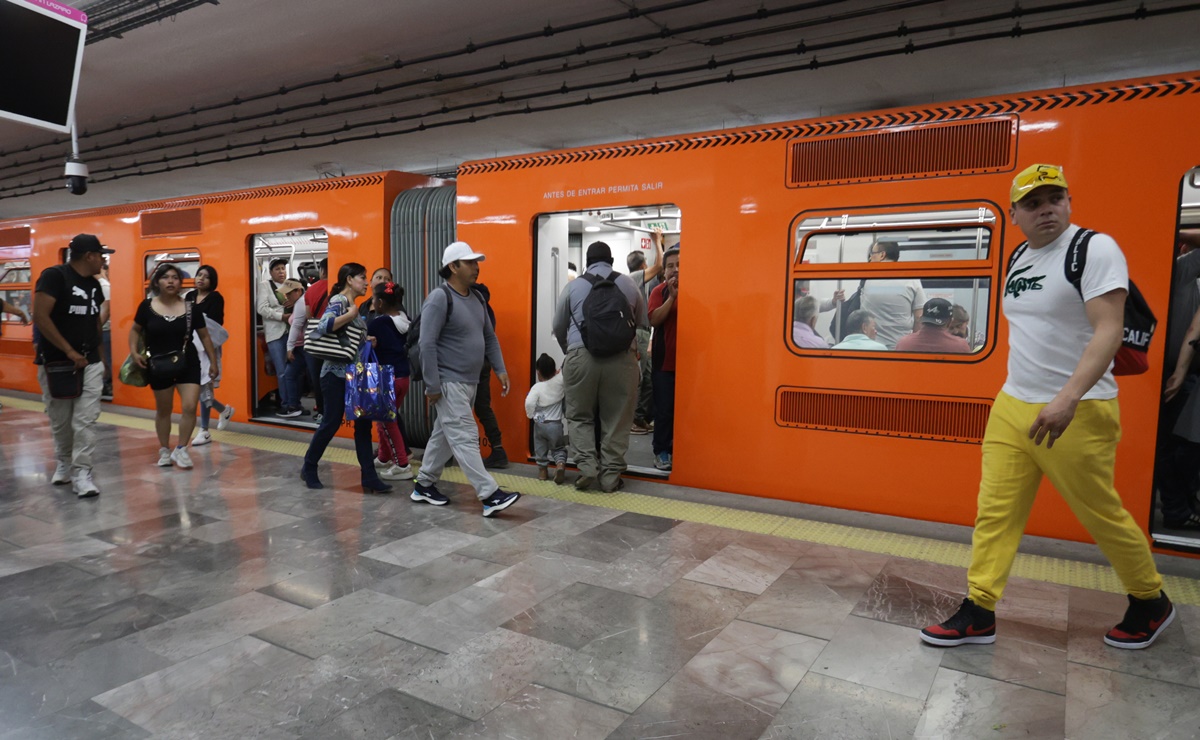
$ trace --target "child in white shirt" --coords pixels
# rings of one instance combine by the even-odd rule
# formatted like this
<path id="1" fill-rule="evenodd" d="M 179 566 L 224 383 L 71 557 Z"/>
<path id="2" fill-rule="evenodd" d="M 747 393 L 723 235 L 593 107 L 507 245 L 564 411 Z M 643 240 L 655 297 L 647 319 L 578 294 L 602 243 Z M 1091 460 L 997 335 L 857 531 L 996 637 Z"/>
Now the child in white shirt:
<path id="1" fill-rule="evenodd" d="M 526 416 L 534 422 L 534 454 L 538 467 L 538 480 L 547 480 L 549 476 L 548 467 L 552 460 L 556 466 L 554 482 L 561 485 L 564 481 L 567 452 L 563 421 L 565 390 L 562 375 L 558 373 L 555 360 L 544 352 L 537 360 L 535 365 L 539 382 L 532 387 L 525 401 Z"/>

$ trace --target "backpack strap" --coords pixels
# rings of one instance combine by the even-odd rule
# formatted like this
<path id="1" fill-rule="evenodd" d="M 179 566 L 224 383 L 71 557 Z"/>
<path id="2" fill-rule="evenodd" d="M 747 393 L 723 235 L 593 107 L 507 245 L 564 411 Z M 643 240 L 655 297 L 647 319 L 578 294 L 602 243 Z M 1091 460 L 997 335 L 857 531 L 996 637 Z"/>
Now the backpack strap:
<path id="1" fill-rule="evenodd" d="M 1067 250 L 1064 260 L 1064 273 L 1066 280 L 1074 286 L 1082 299 L 1082 278 L 1086 264 L 1088 244 L 1096 232 L 1081 228 L 1074 236 Z"/>
<path id="2" fill-rule="evenodd" d="M 1016 262 L 1028 247 L 1028 241 L 1023 242 L 1010 254 L 1005 272 L 1006 276 L 1011 273 L 1012 269 Z"/>
<path id="3" fill-rule="evenodd" d="M 592 273 L 585 272 L 577 277 L 586 281 L 593 288 L 600 282 L 606 279 Z M 570 310 L 570 321 L 575 324 L 577 328 L 581 329 L 580 323 L 575 319 L 574 312 Z M 569 303 L 567 308 L 570 308 Z"/>

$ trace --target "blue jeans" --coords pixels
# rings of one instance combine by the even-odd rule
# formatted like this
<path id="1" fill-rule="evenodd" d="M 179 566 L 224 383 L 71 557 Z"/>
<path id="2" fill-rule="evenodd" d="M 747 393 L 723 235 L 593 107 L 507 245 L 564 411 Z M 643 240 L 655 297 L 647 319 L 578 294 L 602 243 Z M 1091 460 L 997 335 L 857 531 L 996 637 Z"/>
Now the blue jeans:
<path id="1" fill-rule="evenodd" d="M 673 454 L 673 442 L 675 399 L 675 371 L 654 370 L 652 375 L 653 381 L 653 399 L 655 410 L 654 418 L 655 426 L 653 433 L 653 450 L 656 455 L 665 452 Z"/>
<path id="2" fill-rule="evenodd" d="M 302 346 L 296 346 L 293 351 L 294 360 L 288 363 L 286 370 L 283 374 L 281 385 L 286 387 L 287 397 L 292 400 L 292 405 L 287 408 L 299 407 L 302 393 L 302 376 L 307 373 L 306 354 Z"/>
<path id="3" fill-rule="evenodd" d="M 333 372 L 320 376 L 320 382 L 325 401 L 324 415 L 312 438 L 304 459 L 304 469 L 315 473 L 319 462 L 342 422 L 345 411 L 345 377 Z M 371 434 L 372 424 L 369 420 L 354 420 L 354 437 L 356 457 L 360 466 L 362 484 L 367 485 L 383 485 L 374 468 Z"/>
<path id="4" fill-rule="evenodd" d="M 290 395 L 285 378 L 287 370 L 286 345 L 287 338 L 286 334 L 278 339 L 267 342 L 268 353 L 275 369 L 281 408 L 286 410 L 298 406 Z"/>

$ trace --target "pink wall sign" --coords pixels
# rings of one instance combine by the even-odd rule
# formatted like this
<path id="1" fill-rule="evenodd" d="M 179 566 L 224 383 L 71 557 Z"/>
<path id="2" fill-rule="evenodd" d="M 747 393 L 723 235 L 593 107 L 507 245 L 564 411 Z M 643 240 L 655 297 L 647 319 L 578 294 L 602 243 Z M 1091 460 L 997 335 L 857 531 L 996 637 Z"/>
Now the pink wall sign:
<path id="1" fill-rule="evenodd" d="M 27 4 L 47 10 L 60 15 L 73 21 L 86 25 L 87 21 L 87 15 L 82 11 L 51 0 L 22 0 Z"/>

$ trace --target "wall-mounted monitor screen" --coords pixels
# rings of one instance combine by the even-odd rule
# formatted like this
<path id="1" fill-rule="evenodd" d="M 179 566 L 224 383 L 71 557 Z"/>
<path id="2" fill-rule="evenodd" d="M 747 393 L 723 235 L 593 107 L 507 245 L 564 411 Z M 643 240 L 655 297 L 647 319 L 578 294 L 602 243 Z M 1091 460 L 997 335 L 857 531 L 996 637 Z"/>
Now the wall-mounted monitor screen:
<path id="1" fill-rule="evenodd" d="M 69 132 L 86 35 L 86 16 L 83 12 L 52 0 L 0 0 L 0 117 L 65 133 Z"/>

